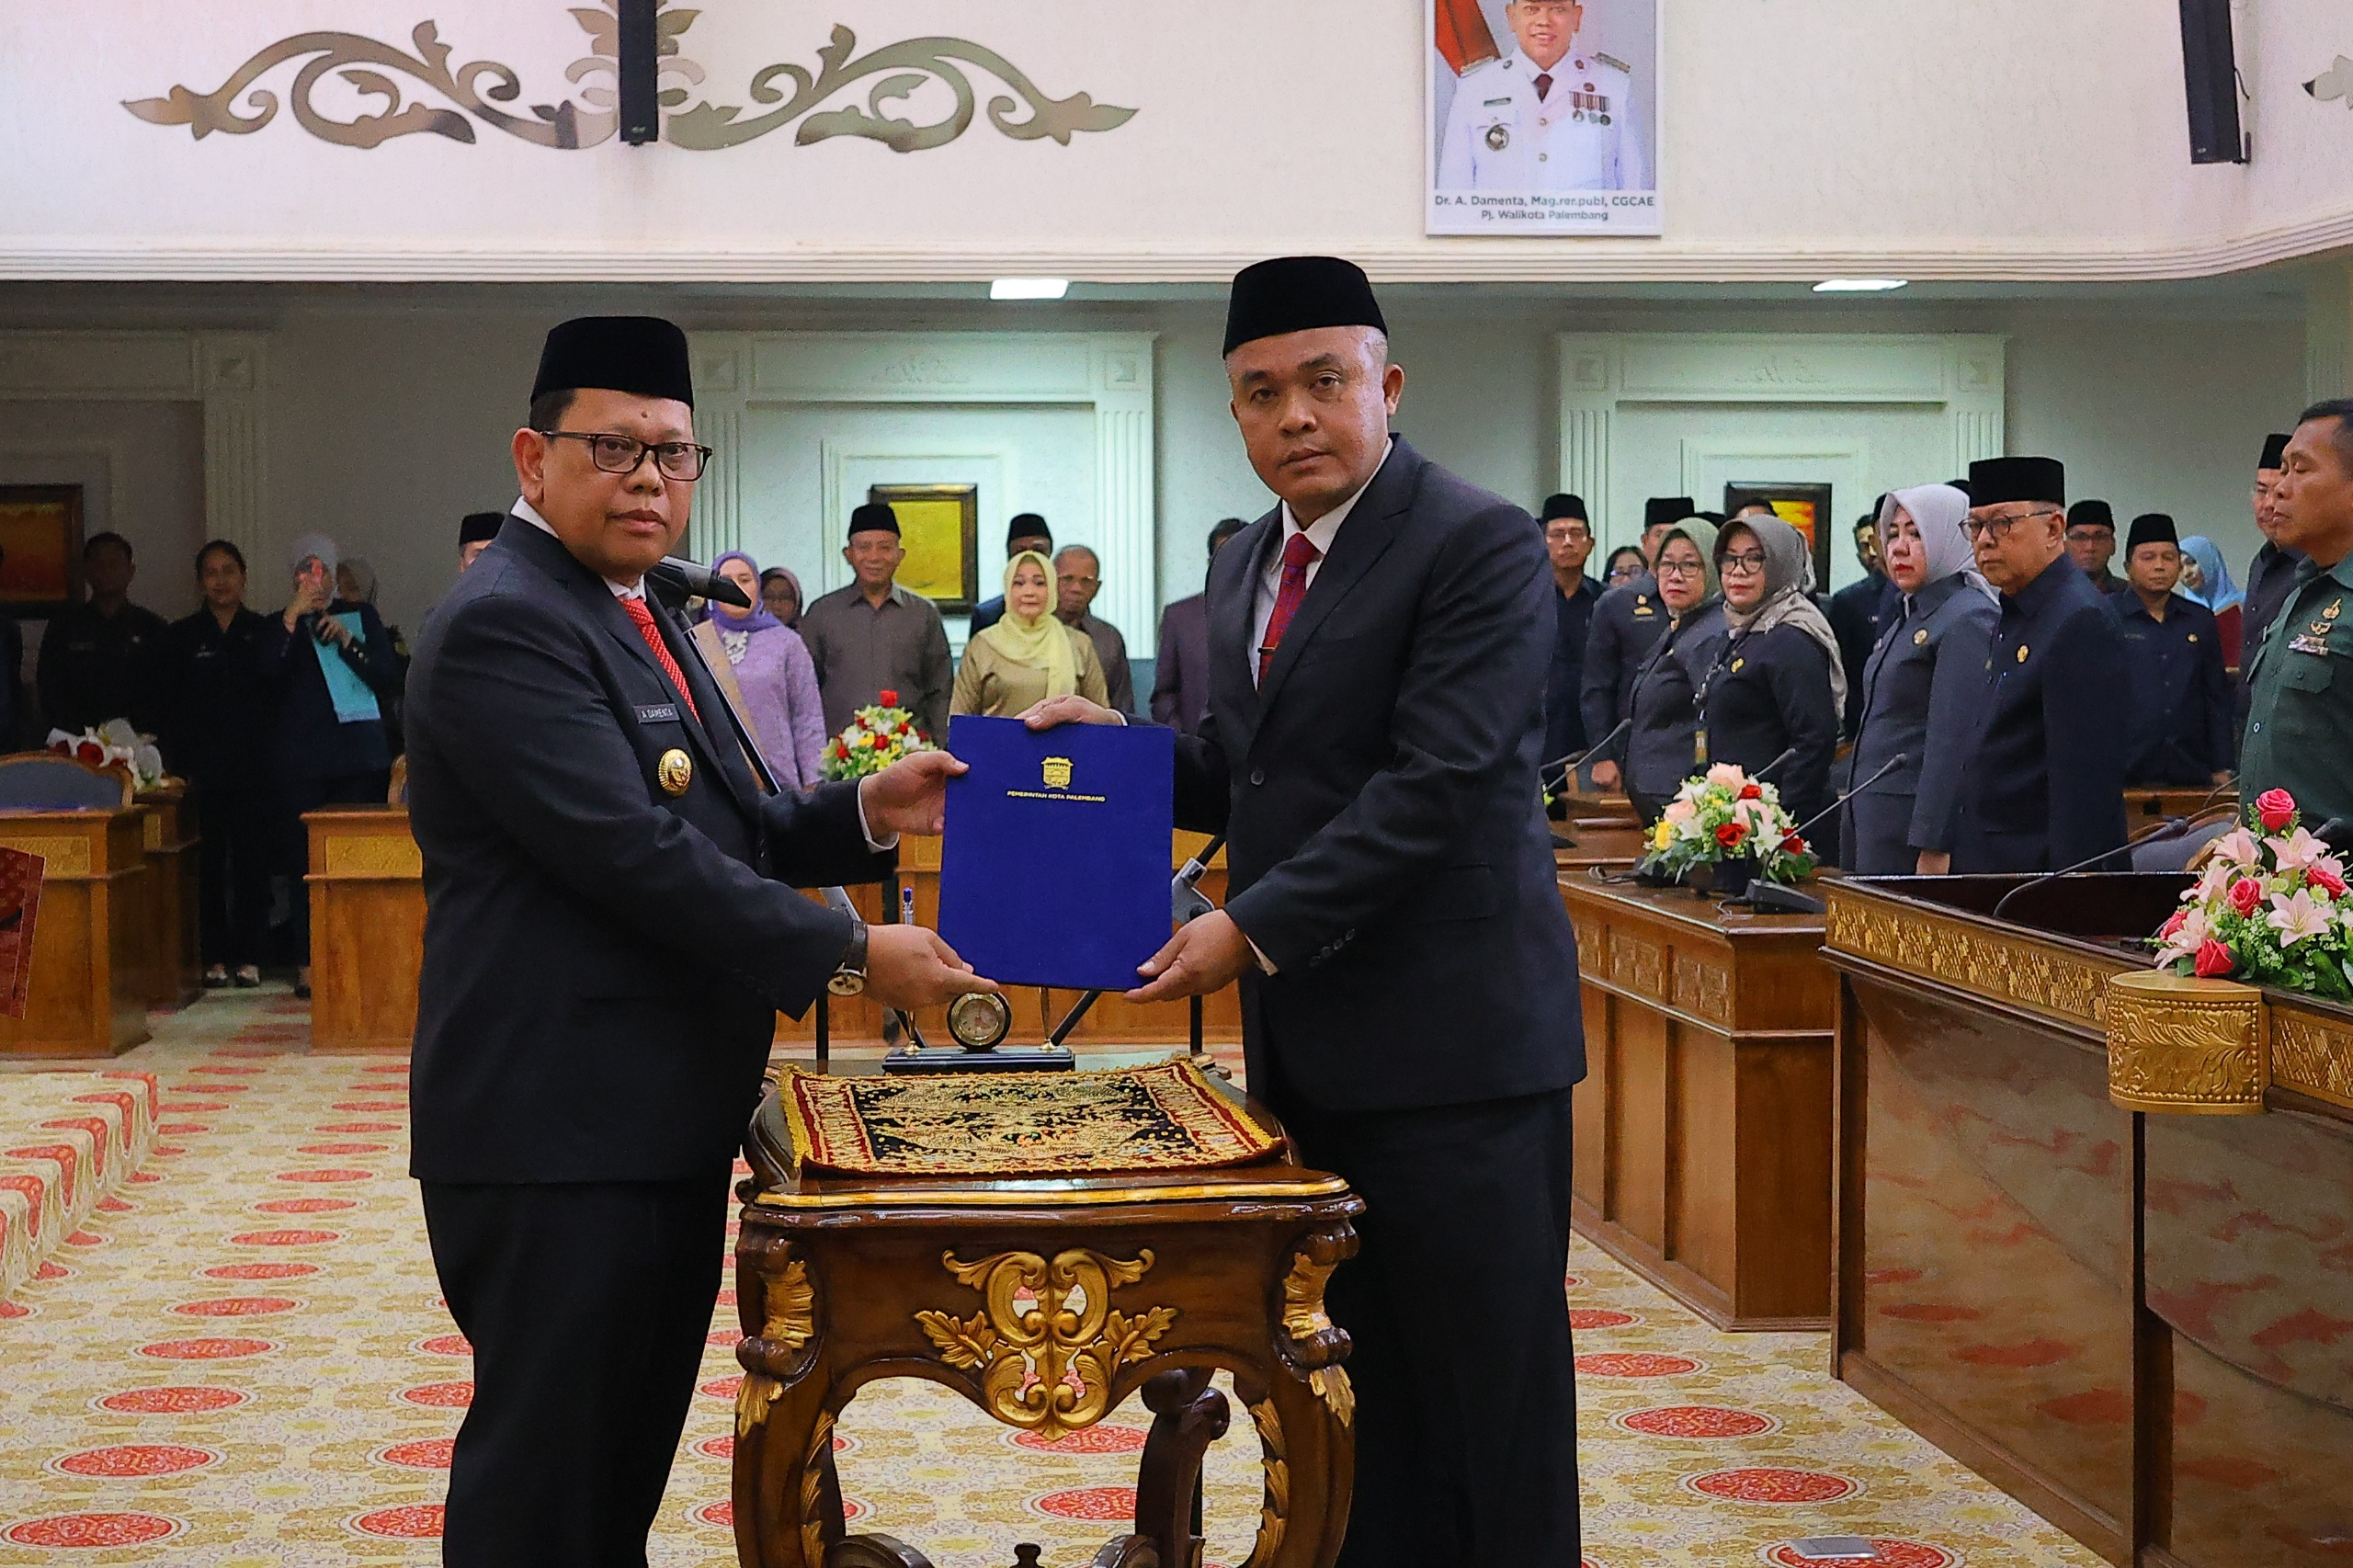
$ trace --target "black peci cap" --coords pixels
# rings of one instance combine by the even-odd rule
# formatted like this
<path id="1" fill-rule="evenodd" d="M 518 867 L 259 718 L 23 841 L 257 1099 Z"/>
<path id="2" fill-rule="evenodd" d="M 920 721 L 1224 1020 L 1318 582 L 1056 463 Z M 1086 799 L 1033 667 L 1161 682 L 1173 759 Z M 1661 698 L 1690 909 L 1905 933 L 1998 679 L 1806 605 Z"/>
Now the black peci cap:
<path id="1" fill-rule="evenodd" d="M 507 516 L 505 512 L 486 511 L 468 514 L 461 520 L 459 542 L 460 548 L 473 543 L 488 541 L 495 538 Z"/>
<path id="2" fill-rule="evenodd" d="M 1263 261 L 1244 269 L 1232 281 L 1223 354 L 1229 355 L 1245 343 L 1297 332 L 1339 326 L 1366 326 L 1387 334 L 1386 323 L 1366 274 L 1352 262 L 1326 256 L 1291 256 Z"/>
<path id="3" fill-rule="evenodd" d="M 897 536 L 902 530 L 894 510 L 887 504 L 869 502 L 855 508 L 851 516 L 848 531 L 851 538 L 864 531 L 886 531 Z"/>
<path id="4" fill-rule="evenodd" d="M 2276 471 L 2282 468 L 2285 449 L 2291 437 L 2289 434 L 2272 433 L 2267 437 L 2258 466 L 2258 471 Z"/>
<path id="5" fill-rule="evenodd" d="M 1542 505 L 1539 519 L 1540 523 L 1547 523 L 1557 518 L 1571 518 L 1589 522 L 1589 515 L 1582 498 L 1573 494 L 1562 493 L 1548 497 Z"/>
<path id="6" fill-rule="evenodd" d="M 1653 497 L 1646 500 L 1643 526 L 1646 532 L 1650 528 L 1676 523 L 1699 514 L 1696 503 L 1690 496 L 1677 497 Z"/>
<path id="7" fill-rule="evenodd" d="M 2069 527 L 2084 526 L 2107 528 L 2113 534 L 2116 530 L 2114 513 L 2109 503 L 2103 499 L 2087 498 L 2076 503 L 2068 509 L 2067 521 Z"/>
<path id="8" fill-rule="evenodd" d="M 547 335 L 531 394 L 532 403 L 550 392 L 597 389 L 694 404 L 689 352 L 684 332 L 666 319 L 642 316 L 578 317 L 560 324 Z"/>
<path id="9" fill-rule="evenodd" d="M 2131 525 L 2126 546 L 2128 558 L 2133 550 L 2145 543 L 2178 544 L 2176 522 L 2171 516 L 2160 513 L 2146 513 L 2134 517 Z"/>
<path id="10" fill-rule="evenodd" d="M 1006 540 L 1008 546 L 1016 540 L 1037 538 L 1051 539 L 1051 529 L 1042 516 L 1035 513 L 1024 512 L 1009 518 Z"/>
<path id="11" fill-rule="evenodd" d="M 1966 486 L 1973 508 L 2017 502 L 2033 502 L 2065 506 L 2063 465 L 2056 460 L 2039 457 L 2005 457 L 1972 462 Z"/>

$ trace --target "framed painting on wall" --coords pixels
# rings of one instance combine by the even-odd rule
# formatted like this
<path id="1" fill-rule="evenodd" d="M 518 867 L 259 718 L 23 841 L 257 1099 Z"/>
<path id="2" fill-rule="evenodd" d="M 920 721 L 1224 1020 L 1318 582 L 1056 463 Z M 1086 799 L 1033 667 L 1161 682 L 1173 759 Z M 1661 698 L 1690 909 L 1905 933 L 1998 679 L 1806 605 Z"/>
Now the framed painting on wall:
<path id="1" fill-rule="evenodd" d="M 1795 527 L 1807 540 L 1813 562 L 1815 588 L 1826 591 L 1832 567 L 1831 540 L 1838 530 L 1831 527 L 1833 487 L 1827 483 L 1797 483 L 1734 481 L 1725 485 L 1723 506 L 1728 515 L 1748 501 L 1763 499 L 1777 516 Z"/>
<path id="2" fill-rule="evenodd" d="M 79 484 L 0 485 L 0 609 L 28 619 L 49 619 L 82 601 L 83 489 Z"/>
<path id="3" fill-rule="evenodd" d="M 943 614 L 968 614 L 979 601 L 977 484 L 944 484 L 870 485 L 869 501 L 890 506 L 898 519 L 905 556 L 896 578 L 898 584 L 932 601 Z"/>

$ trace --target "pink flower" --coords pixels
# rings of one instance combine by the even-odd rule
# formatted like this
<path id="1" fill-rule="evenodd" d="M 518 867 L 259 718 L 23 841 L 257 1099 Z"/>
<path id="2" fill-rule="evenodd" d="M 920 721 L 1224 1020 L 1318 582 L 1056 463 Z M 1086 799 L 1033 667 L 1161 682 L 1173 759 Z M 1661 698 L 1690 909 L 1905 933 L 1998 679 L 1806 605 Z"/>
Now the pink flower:
<path id="1" fill-rule="evenodd" d="M 1692 821 L 1698 814 L 1696 807 L 1687 801 L 1677 800 L 1668 804 L 1662 812 L 1664 820 L 1672 825 L 1678 827 Z"/>
<path id="2" fill-rule="evenodd" d="M 2242 827 L 2213 841 L 2213 859 L 2234 868 L 2251 868 L 2256 865 L 2259 851 L 2254 835 Z"/>
<path id="3" fill-rule="evenodd" d="M 2230 949 L 2220 941 L 2210 938 L 2200 944 L 2194 958 L 2194 971 L 2200 977 L 2217 978 L 2228 975 L 2236 965 Z"/>
<path id="4" fill-rule="evenodd" d="M 2256 807 L 2258 819 L 2267 830 L 2276 832 L 2285 827 L 2297 812 L 2297 807 L 2292 796 L 2284 790 L 2276 788 L 2265 792 L 2256 799 Z"/>
<path id="5" fill-rule="evenodd" d="M 2251 916 L 2261 904 L 2263 898 L 2263 891 L 2260 883 L 2254 879 L 2242 877 L 2232 883 L 2228 889 L 2227 900 L 2232 909 L 2242 916 Z"/>
<path id="6" fill-rule="evenodd" d="M 2169 931 L 2161 937 L 2163 946 L 2155 960 L 2159 967 L 2168 966 L 2183 959 L 2193 957 L 2202 945 L 2215 935 L 2205 907 L 2192 905 L 2177 913 L 2177 924 L 2168 921 Z"/>
<path id="7" fill-rule="evenodd" d="M 1743 770 L 1735 765 L 1722 762 L 1708 768 L 1704 776 L 1704 781 L 1711 785 L 1717 785 L 1736 790 L 1748 782 Z"/>
<path id="8" fill-rule="evenodd" d="M 2299 941 L 2325 934 L 2331 926 L 2331 913 L 2327 904 L 2314 902 L 2307 891 L 2300 889 L 2290 897 L 2273 895 L 2266 922 L 2280 935 L 2283 946 L 2290 946 Z"/>
<path id="9" fill-rule="evenodd" d="M 2166 940 L 2174 937 L 2187 922 L 2189 916 L 2190 911 L 2185 908 L 2176 912 L 2161 927 L 2158 936 L 2161 940 Z"/>
<path id="10" fill-rule="evenodd" d="M 2327 858 L 2327 846 L 2301 826 L 2283 836 L 2272 836 L 2264 840 L 2264 846 L 2271 851 L 2275 865 L 2279 870 L 2290 871 L 2309 868 Z"/>
<path id="11" fill-rule="evenodd" d="M 2305 873 L 2309 886 L 2325 891 L 2332 898 L 2344 896 L 2348 886 L 2341 873 L 2332 866 L 2322 864 L 2307 867 Z"/>

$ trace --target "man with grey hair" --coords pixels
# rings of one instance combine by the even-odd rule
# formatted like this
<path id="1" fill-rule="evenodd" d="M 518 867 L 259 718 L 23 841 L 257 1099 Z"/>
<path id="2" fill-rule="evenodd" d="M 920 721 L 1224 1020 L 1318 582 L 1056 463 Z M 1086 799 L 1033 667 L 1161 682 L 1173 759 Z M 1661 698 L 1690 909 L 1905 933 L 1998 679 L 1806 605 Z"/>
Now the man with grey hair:
<path id="1" fill-rule="evenodd" d="M 1066 625 L 1086 634 L 1093 644 L 1104 674 L 1110 705 L 1123 714 L 1135 713 L 1133 680 L 1122 634 L 1115 626 L 1091 614 L 1091 605 L 1100 588 L 1100 559 L 1087 546 L 1074 544 L 1065 547 L 1053 557 L 1057 576 L 1057 617 Z"/>

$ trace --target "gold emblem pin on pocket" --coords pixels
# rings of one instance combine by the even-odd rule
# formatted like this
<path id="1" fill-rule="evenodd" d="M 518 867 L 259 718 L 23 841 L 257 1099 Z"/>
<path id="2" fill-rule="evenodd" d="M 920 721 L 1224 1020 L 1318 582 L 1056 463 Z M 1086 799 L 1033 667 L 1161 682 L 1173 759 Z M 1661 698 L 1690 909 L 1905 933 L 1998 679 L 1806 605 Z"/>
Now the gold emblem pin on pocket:
<path id="1" fill-rule="evenodd" d="M 688 791 L 693 780 L 693 765 L 686 751 L 674 748 L 664 753 L 657 763 L 656 777 L 661 788 L 671 797 L 683 797 Z"/>
<path id="2" fill-rule="evenodd" d="M 2016 652 L 2016 662 L 2022 665 L 2027 661 L 2029 655 L 2029 648 L 2025 645 L 2020 645 Z"/>
<path id="3" fill-rule="evenodd" d="M 1915 631 L 1912 640 L 1915 646 L 1926 646 L 1929 640 L 1929 632 L 1925 629 Z"/>

